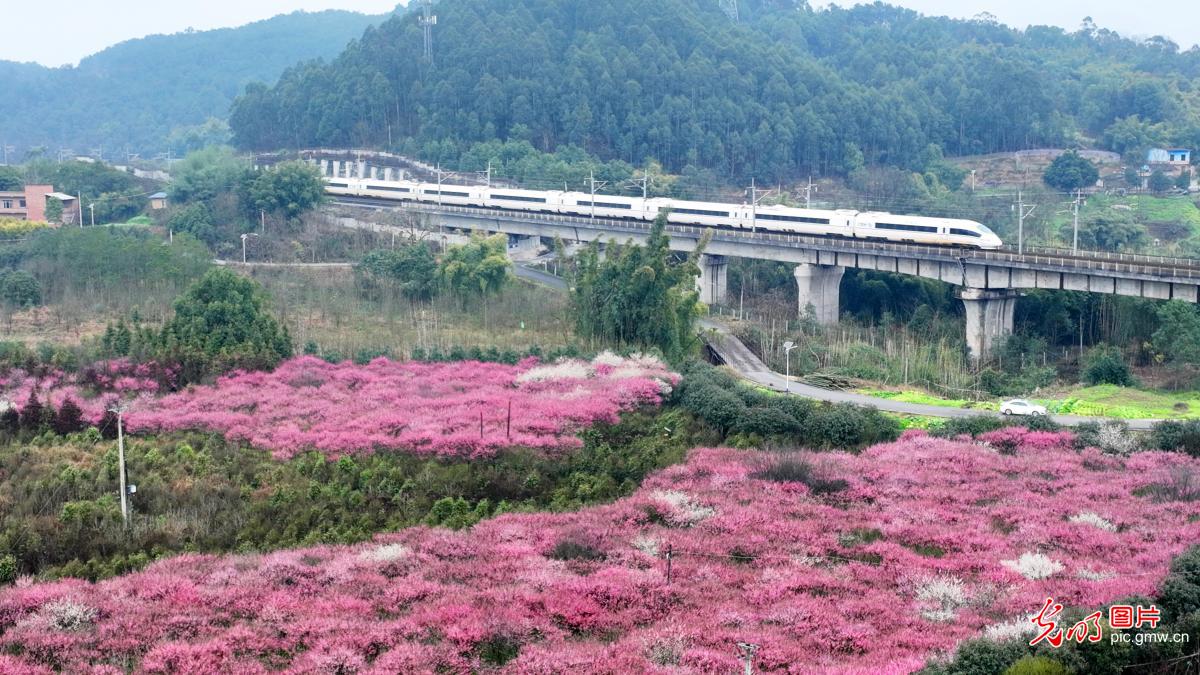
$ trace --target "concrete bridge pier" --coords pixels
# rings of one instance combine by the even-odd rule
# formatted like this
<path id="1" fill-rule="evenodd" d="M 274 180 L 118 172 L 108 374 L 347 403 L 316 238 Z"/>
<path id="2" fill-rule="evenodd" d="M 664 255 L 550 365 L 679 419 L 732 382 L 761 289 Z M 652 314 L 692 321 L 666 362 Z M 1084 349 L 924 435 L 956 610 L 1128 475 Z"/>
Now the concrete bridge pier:
<path id="1" fill-rule="evenodd" d="M 963 288 L 957 294 L 964 304 L 966 312 L 966 338 L 972 361 L 979 363 L 986 358 L 1003 337 L 1011 335 L 1014 324 L 1014 309 L 1019 293 L 1009 289 L 1000 289 L 994 290 L 971 288 Z"/>
<path id="2" fill-rule="evenodd" d="M 807 308 L 811 305 L 817 322 L 822 325 L 835 325 L 838 321 L 840 297 L 840 284 L 845 268 L 840 266 L 811 264 L 805 263 L 797 266 L 793 272 L 797 283 L 799 311 L 801 317 L 805 315 Z"/>
<path id="3" fill-rule="evenodd" d="M 535 258 L 540 254 L 541 244 L 540 237 L 535 236 L 513 235 L 509 235 L 508 250 L 508 255 L 511 260 L 526 260 Z"/>
<path id="4" fill-rule="evenodd" d="M 727 276 L 728 266 L 726 257 L 721 255 L 702 254 L 698 262 L 700 269 L 700 275 L 696 280 L 696 288 L 700 295 L 700 301 L 708 305 L 719 305 L 725 302 L 727 294 Z"/>

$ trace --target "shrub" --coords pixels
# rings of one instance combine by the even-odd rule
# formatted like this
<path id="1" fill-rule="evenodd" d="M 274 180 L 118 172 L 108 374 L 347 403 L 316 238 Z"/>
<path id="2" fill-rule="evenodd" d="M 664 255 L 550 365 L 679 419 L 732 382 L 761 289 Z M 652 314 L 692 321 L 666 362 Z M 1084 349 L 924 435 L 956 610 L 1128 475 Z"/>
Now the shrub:
<path id="1" fill-rule="evenodd" d="M 0 585 L 10 583 L 16 580 L 18 570 L 15 556 L 11 554 L 5 554 L 0 557 Z"/>
<path id="2" fill-rule="evenodd" d="M 949 418 L 941 428 L 933 430 L 932 435 L 951 438 L 962 435 L 977 436 L 981 434 L 997 430 L 1005 426 L 1005 421 L 998 417 L 985 415 L 975 415 L 967 417 Z"/>
<path id="3" fill-rule="evenodd" d="M 749 474 L 751 478 L 776 482 L 795 482 L 805 484 L 813 495 L 822 495 L 842 491 L 849 487 L 848 481 L 838 478 L 829 478 L 821 475 L 810 462 L 795 456 L 784 456 L 774 460 L 764 467 Z"/>
<path id="4" fill-rule="evenodd" d="M 1186 420 L 1182 421 L 1169 420 L 1158 423 L 1154 426 L 1146 442 L 1149 448 L 1166 451 L 1175 451 L 1184 452 L 1193 457 L 1200 457 L 1200 420 Z"/>
<path id="5" fill-rule="evenodd" d="M 1036 656 L 1030 655 L 1021 659 L 1004 671 L 1004 675 L 1069 675 L 1072 671 L 1058 661 L 1045 656 Z"/>
<path id="6" fill-rule="evenodd" d="M 1157 600 L 1168 620 L 1174 620 L 1190 613 L 1200 611 L 1200 546 L 1193 546 L 1172 561 L 1169 573 L 1160 586 Z"/>
<path id="7" fill-rule="evenodd" d="M 606 556 L 604 552 L 591 545 L 576 538 L 569 537 L 558 541 L 548 556 L 553 559 L 566 561 L 571 560 L 599 561 L 604 560 Z"/>
<path id="8" fill-rule="evenodd" d="M 1131 386 L 1133 382 L 1128 366 L 1125 362 L 1119 349 L 1112 346 L 1101 344 L 1090 350 L 1086 356 L 1083 374 L 1086 382 L 1091 385 L 1106 384 L 1112 384 L 1122 386 Z"/>

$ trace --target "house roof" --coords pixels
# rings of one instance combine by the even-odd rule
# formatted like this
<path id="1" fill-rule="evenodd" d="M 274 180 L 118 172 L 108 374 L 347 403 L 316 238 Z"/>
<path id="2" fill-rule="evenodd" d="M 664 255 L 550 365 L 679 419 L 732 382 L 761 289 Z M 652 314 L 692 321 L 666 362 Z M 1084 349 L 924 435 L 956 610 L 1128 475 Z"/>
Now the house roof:
<path id="1" fill-rule="evenodd" d="M 47 197 L 52 197 L 64 202 L 69 201 L 75 201 L 75 197 L 71 195 L 59 192 L 51 192 L 44 195 Z"/>
<path id="2" fill-rule="evenodd" d="M 160 191 L 150 195 L 149 199 L 155 200 L 160 199 L 167 199 L 167 193 Z"/>

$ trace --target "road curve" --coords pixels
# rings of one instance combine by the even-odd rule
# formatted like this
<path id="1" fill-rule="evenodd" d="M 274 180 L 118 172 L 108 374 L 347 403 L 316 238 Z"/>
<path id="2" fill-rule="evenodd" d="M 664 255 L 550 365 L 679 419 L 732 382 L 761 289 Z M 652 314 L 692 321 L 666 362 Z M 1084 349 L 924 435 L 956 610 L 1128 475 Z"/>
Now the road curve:
<path id="1" fill-rule="evenodd" d="M 744 379 L 780 392 L 787 390 L 792 394 L 819 400 L 869 406 L 888 412 L 946 418 L 960 418 L 980 415 L 999 416 L 996 412 L 902 402 L 860 394 L 820 388 L 794 381 L 788 386 L 784 376 L 770 369 L 743 343 L 733 335 L 725 325 L 710 319 L 702 319 L 700 323 L 703 339 L 722 359 L 727 365 Z M 1102 422 L 1114 419 L 1056 415 L 1051 418 L 1063 426 L 1073 426 L 1088 422 Z M 1126 420 L 1130 429 L 1147 430 L 1161 420 L 1153 419 Z"/>

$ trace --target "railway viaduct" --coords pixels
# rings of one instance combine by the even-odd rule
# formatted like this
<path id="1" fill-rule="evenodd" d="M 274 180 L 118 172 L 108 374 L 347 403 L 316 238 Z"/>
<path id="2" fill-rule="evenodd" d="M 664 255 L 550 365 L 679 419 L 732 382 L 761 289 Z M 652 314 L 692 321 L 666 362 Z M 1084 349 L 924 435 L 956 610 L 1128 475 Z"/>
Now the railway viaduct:
<path id="1" fill-rule="evenodd" d="M 700 261 L 701 275 L 696 282 L 703 302 L 722 305 L 726 298 L 728 257 L 772 260 L 795 264 L 800 313 L 811 311 L 820 324 L 837 323 L 841 278 L 847 267 L 926 277 L 954 285 L 965 308 L 967 342 L 974 359 L 982 358 L 1000 338 L 1012 332 L 1015 302 L 1023 289 L 1071 290 L 1200 303 L 1200 261 L 1156 256 L 1030 248 L 1021 253 L 1008 249 L 988 251 L 748 231 L 714 230 Z M 423 215 L 431 225 L 503 233 L 531 243 L 538 237 L 558 238 L 570 242 L 644 242 L 651 226 L 648 222 L 441 205 L 357 199 L 346 202 L 376 208 L 400 209 Z M 310 156 L 309 161 L 320 164 L 323 175 L 399 179 L 427 167 L 372 166 L 360 158 L 353 162 Z M 709 228 L 673 224 L 666 226 L 672 250 L 691 253 Z"/>

